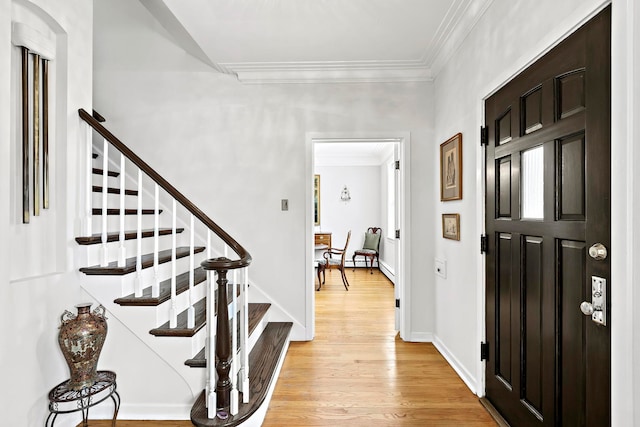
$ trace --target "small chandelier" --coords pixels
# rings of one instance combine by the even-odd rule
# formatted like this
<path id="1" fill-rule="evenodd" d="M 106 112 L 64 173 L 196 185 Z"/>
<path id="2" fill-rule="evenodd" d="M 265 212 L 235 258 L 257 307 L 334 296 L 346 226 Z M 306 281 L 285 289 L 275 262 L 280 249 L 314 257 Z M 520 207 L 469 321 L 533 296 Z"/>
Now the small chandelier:
<path id="1" fill-rule="evenodd" d="M 341 201 L 346 202 L 350 201 L 351 199 L 351 197 L 348 189 L 346 185 L 344 185 L 343 189 L 342 189 L 340 197 Z"/>

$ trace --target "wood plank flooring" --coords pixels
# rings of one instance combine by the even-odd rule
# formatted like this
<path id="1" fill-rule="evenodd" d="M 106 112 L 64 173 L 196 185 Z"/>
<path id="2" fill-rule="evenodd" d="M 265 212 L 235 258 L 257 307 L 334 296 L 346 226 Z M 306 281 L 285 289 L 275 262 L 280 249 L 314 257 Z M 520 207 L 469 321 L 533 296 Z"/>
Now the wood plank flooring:
<path id="1" fill-rule="evenodd" d="M 393 285 L 378 270 L 371 275 L 367 269 L 347 270 L 350 291 L 345 291 L 338 271 L 328 271 L 325 285 L 316 294 L 316 336 L 312 342 L 291 342 L 263 427 L 298 426 L 478 426 L 496 426 L 495 422 L 435 348 L 430 343 L 408 343 L 401 340 L 394 330 L 394 302 Z"/>
<path id="2" fill-rule="evenodd" d="M 316 295 L 316 335 L 313 341 L 291 343 L 264 422 L 262 427 L 345 426 L 371 427 L 386 426 L 458 426 L 480 427 L 497 425 L 431 343 L 403 343 L 394 330 L 394 302 L 393 287 L 383 275 L 375 270 L 373 275 L 363 268 L 346 272 L 351 285 L 349 291 L 345 291 L 338 271 L 327 271 L 326 283 Z M 190 421 L 119 421 L 117 427 L 191 427 Z M 110 426 L 108 421 L 89 421 L 89 427 Z"/>

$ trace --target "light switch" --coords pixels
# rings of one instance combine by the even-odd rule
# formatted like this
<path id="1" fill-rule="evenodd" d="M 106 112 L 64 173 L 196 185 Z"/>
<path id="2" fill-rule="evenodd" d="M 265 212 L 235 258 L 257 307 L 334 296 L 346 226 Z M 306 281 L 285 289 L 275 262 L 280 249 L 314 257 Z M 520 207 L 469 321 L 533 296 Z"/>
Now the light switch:
<path id="1" fill-rule="evenodd" d="M 446 279 L 446 261 L 441 259 L 436 258 L 435 260 L 434 271 L 435 269 L 435 274 L 441 277 Z"/>
<path id="2" fill-rule="evenodd" d="M 288 199 L 282 199 L 281 202 L 281 210 L 284 211 L 288 211 Z"/>

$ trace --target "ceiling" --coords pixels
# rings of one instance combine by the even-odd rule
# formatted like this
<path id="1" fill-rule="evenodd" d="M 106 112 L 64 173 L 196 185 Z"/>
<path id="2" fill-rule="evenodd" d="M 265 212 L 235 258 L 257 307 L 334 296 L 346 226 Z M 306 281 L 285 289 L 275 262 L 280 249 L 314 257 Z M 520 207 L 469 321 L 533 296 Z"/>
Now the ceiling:
<path id="1" fill-rule="evenodd" d="M 190 53 L 221 72 L 234 75 L 241 81 L 249 83 L 360 82 L 430 81 L 470 31 L 492 0 L 188 0 L 140 0 L 181 46 Z"/>

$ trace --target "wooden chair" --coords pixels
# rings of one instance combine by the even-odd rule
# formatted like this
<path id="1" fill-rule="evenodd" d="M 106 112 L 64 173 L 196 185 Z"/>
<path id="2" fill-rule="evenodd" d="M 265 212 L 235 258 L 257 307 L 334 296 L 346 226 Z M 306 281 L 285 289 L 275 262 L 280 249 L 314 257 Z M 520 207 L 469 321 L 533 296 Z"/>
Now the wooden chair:
<path id="1" fill-rule="evenodd" d="M 344 287 L 348 291 L 349 284 L 345 272 L 345 256 L 350 239 L 351 231 L 349 231 L 346 240 L 345 245 L 343 249 L 335 248 L 330 248 L 322 254 L 324 259 L 318 260 L 318 268 L 317 272 L 319 284 L 316 290 L 320 291 L 321 285 L 325 283 L 325 269 L 336 269 L 340 270 Z M 340 255 L 340 258 L 333 258 L 332 255 Z M 322 275 L 322 281 L 321 278 L 321 273 Z"/>
<path id="2" fill-rule="evenodd" d="M 365 257 L 365 266 L 368 267 L 368 259 L 371 263 L 370 270 L 373 275 L 373 265 L 374 259 L 378 261 L 378 269 L 379 267 L 379 247 L 382 234 L 381 228 L 377 227 L 369 227 L 365 235 L 365 242 L 364 240 L 363 248 L 355 251 L 352 258 L 354 272 L 355 270 L 355 258 L 360 255 Z"/>

